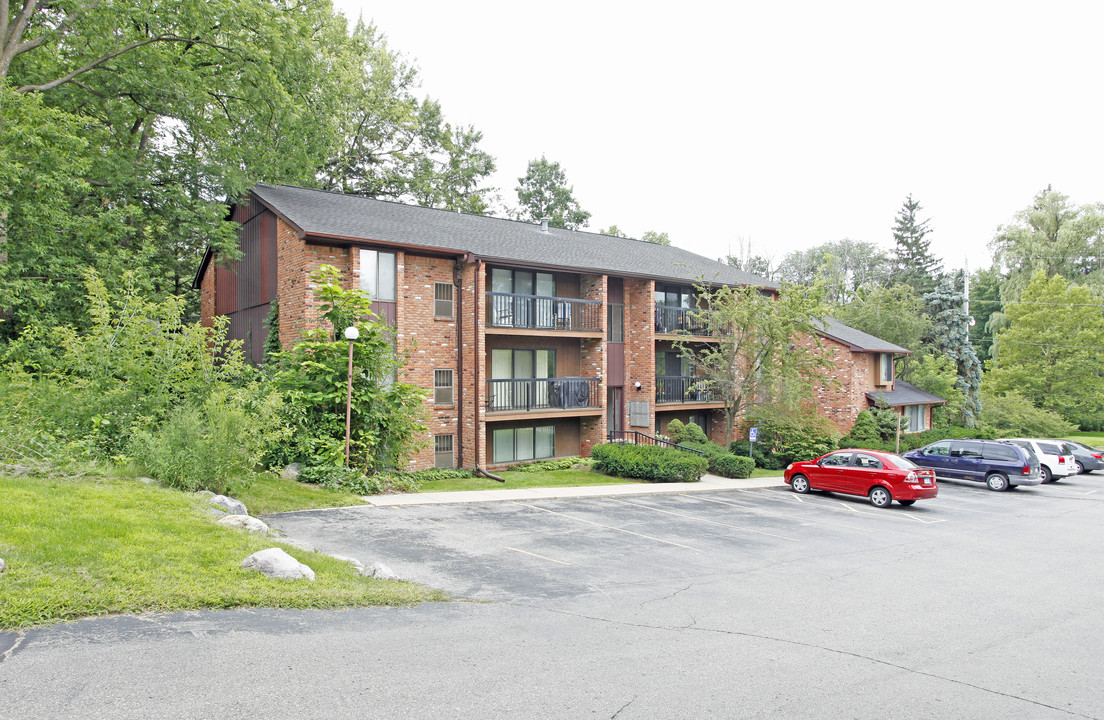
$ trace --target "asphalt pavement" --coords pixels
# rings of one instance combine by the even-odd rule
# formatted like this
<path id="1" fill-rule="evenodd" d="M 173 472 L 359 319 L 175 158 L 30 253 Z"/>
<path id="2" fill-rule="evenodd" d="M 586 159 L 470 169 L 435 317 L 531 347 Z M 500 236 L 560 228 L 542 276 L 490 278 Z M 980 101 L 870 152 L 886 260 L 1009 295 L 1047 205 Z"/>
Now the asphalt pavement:
<path id="1" fill-rule="evenodd" d="M 1104 589 L 1104 477 L 1093 475 L 997 494 L 970 483 L 942 483 L 939 499 L 877 511 L 863 499 L 821 493 L 799 496 L 781 487 L 722 489 L 688 493 L 502 500 L 497 502 L 351 508 L 272 515 L 265 520 L 302 543 L 390 566 L 401 576 L 447 590 L 458 602 L 342 611 L 241 610 L 95 619 L 0 638 L 0 718 L 88 717 L 567 718 L 828 718 L 1104 718 L 1099 668 L 1104 662 L 1104 624 L 1098 620 Z"/>

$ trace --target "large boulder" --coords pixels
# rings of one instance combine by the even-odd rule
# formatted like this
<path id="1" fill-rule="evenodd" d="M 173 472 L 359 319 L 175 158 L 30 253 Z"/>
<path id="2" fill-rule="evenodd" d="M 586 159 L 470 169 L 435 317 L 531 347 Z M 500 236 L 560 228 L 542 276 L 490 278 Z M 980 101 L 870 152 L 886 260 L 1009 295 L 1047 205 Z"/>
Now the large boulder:
<path id="1" fill-rule="evenodd" d="M 297 480 L 301 467 L 299 463 L 291 463 L 284 468 L 280 475 L 281 478 L 287 480 Z"/>
<path id="2" fill-rule="evenodd" d="M 267 524 L 256 518 L 246 515 L 228 515 L 219 519 L 217 523 L 224 526 L 240 528 L 252 532 L 266 534 L 269 530 Z"/>
<path id="3" fill-rule="evenodd" d="M 2 558 L 0 558 L 0 573 L 3 573 L 6 568 L 6 564 Z"/>
<path id="4" fill-rule="evenodd" d="M 398 576 L 388 567 L 381 563 L 377 562 L 370 568 L 364 569 L 359 572 L 362 576 L 388 580 L 399 580 Z"/>
<path id="5" fill-rule="evenodd" d="M 358 559 L 346 556 L 334 554 L 330 556 L 338 560 L 346 562 L 352 565 L 355 570 L 359 573 L 363 573 L 365 566 Z"/>
<path id="6" fill-rule="evenodd" d="M 282 579 L 298 579 L 305 578 L 311 581 L 315 581 L 315 573 L 310 567 L 297 561 L 280 548 L 270 548 L 250 555 L 241 564 L 242 569 L 249 569 L 258 571 L 270 577 Z"/>
<path id="7" fill-rule="evenodd" d="M 249 515 L 248 511 L 245 505 L 240 501 L 224 495 L 214 495 L 208 498 L 209 502 L 218 507 L 224 509 L 229 515 Z"/>

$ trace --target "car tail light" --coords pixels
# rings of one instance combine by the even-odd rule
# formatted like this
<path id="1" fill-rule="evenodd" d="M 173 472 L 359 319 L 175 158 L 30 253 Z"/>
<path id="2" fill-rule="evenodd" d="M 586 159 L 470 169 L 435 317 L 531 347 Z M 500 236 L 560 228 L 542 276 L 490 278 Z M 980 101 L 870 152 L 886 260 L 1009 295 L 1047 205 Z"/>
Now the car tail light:
<path id="1" fill-rule="evenodd" d="M 1104 460 L 1104 455 L 1100 454 L 1092 454 L 1092 457 L 1098 460 Z"/>
<path id="2" fill-rule="evenodd" d="M 1064 456 L 1059 456 L 1059 464 L 1065 464 L 1066 461 Z"/>
<path id="3" fill-rule="evenodd" d="M 911 483 L 915 484 L 921 482 L 918 476 L 915 471 L 910 471 L 906 476 L 904 480 L 907 483 Z"/>
<path id="4" fill-rule="evenodd" d="M 1021 474 L 1024 475 L 1030 475 L 1031 470 L 1030 466 L 1024 466 L 1022 469 Z"/>

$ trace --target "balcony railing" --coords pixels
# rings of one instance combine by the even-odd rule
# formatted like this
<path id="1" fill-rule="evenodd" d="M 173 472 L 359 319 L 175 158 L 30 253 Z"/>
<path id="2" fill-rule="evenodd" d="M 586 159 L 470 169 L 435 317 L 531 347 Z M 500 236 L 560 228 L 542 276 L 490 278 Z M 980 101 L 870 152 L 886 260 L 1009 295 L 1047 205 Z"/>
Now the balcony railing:
<path id="1" fill-rule="evenodd" d="M 689 453 L 704 456 L 703 451 L 677 444 L 664 439 L 636 431 L 609 431 L 607 435 L 607 442 L 618 443 L 646 445 L 653 445 L 665 447 L 669 447 Z"/>
<path id="2" fill-rule="evenodd" d="M 656 305 L 655 310 L 655 332 L 662 334 L 676 334 L 709 335 L 709 329 L 704 321 L 707 311 L 697 309 Z"/>
<path id="3" fill-rule="evenodd" d="M 600 407 L 600 379 L 566 377 L 562 378 L 528 379 L 493 379 L 487 381 L 487 407 L 489 411 L 530 410 L 551 410 Z"/>
<path id="4" fill-rule="evenodd" d="M 720 396 L 715 392 L 704 387 L 705 378 L 698 376 L 656 376 L 656 403 L 720 402 Z"/>
<path id="5" fill-rule="evenodd" d="M 580 299 L 488 292 L 489 327 L 601 332 L 602 302 Z"/>

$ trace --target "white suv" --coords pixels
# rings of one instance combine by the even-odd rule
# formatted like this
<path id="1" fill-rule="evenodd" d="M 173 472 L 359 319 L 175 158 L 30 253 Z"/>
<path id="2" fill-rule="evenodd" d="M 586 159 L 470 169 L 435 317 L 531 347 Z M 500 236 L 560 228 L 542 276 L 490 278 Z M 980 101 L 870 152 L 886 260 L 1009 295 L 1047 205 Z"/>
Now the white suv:
<path id="1" fill-rule="evenodd" d="M 1061 444 L 1053 441 L 1031 439 L 1009 438 L 1001 441 L 1018 445 L 1035 453 L 1039 460 L 1042 479 L 1044 483 L 1077 474 L 1077 469 L 1075 457 L 1065 451 Z"/>

